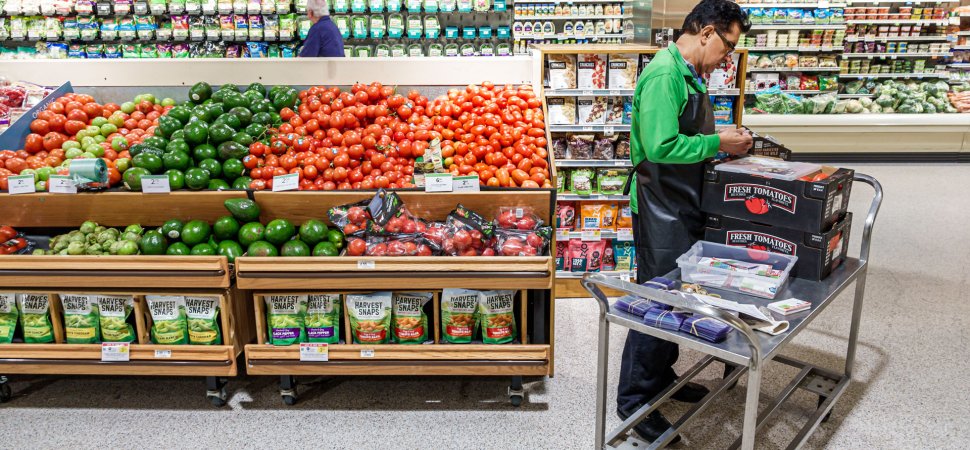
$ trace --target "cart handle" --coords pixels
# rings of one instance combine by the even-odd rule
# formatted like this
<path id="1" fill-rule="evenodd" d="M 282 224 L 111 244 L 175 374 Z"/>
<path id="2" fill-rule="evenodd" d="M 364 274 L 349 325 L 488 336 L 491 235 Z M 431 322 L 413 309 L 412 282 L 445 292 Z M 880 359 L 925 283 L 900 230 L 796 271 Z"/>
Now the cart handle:
<path id="1" fill-rule="evenodd" d="M 869 185 L 874 189 L 874 195 L 865 221 L 860 254 L 860 258 L 864 263 L 868 262 L 873 227 L 883 199 L 883 190 L 880 183 L 874 178 L 865 174 L 856 173 L 854 176 L 854 181 L 859 181 Z"/>
<path id="2" fill-rule="evenodd" d="M 598 300 L 600 311 L 600 321 L 605 320 L 610 305 L 607 296 L 598 286 L 602 286 L 627 293 L 632 295 L 686 311 L 698 315 L 718 320 L 727 324 L 741 333 L 746 339 L 751 352 L 749 366 L 751 370 L 756 370 L 760 367 L 762 350 L 758 339 L 751 327 L 741 319 L 727 312 L 702 303 L 660 290 L 649 288 L 597 273 L 587 273 L 580 283 Z"/>

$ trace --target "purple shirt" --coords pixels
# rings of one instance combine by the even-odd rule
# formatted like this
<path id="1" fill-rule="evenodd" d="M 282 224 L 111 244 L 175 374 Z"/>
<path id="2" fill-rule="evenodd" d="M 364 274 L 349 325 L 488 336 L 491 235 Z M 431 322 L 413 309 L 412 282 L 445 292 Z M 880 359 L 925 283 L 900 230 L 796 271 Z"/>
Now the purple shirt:
<path id="1" fill-rule="evenodd" d="M 301 57 L 345 57 L 343 45 L 343 40 L 340 31 L 327 15 L 319 18 L 317 22 L 311 26 L 299 55 Z"/>

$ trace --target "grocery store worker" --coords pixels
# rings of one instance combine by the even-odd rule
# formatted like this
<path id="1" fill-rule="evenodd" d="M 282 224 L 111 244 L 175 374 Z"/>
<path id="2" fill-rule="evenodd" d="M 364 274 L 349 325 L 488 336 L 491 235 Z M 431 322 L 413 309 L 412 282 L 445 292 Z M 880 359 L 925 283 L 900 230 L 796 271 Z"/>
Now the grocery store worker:
<path id="1" fill-rule="evenodd" d="M 329 7 L 326 0 L 308 0 L 307 7 L 307 16 L 313 24 L 310 28 L 299 55 L 301 57 L 345 57 L 343 39 L 341 33 L 329 16 Z"/>
<path id="2" fill-rule="evenodd" d="M 737 4 L 727 0 L 703 0 L 685 18 L 681 36 L 667 48 L 660 50 L 639 77 L 633 103 L 631 139 L 631 158 L 636 171 L 631 177 L 635 191 L 630 200 L 632 212 L 639 284 L 676 269 L 676 259 L 702 238 L 705 218 L 700 210 L 701 192 L 705 162 L 721 151 L 733 154 L 743 154 L 751 147 L 752 139 L 746 132 L 733 128 L 716 133 L 712 105 L 702 75 L 709 74 L 723 62 L 729 61 L 741 34 L 750 30 L 750 22 Z M 617 413 L 622 418 L 627 417 L 675 381 L 676 375 L 672 367 L 678 357 L 678 345 L 630 330 L 623 353 L 617 399 Z M 654 440 L 671 426 L 658 409 L 634 429 L 646 440 Z M 673 396 L 674 400 L 696 403 L 709 391 L 702 386 L 690 383 Z"/>

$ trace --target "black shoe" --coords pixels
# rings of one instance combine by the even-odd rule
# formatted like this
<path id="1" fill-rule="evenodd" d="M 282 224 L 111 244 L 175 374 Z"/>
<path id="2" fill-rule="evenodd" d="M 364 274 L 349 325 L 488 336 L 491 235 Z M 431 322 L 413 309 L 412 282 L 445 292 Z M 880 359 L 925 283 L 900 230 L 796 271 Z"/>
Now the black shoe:
<path id="1" fill-rule="evenodd" d="M 672 426 L 669 422 L 659 411 L 654 411 L 636 425 L 633 429 L 639 437 L 651 443 L 656 440 Z M 617 409 L 617 415 L 623 420 L 627 419 L 629 415 Z M 677 443 L 682 439 L 677 434 L 667 445 L 672 445 Z"/>
<path id="2" fill-rule="evenodd" d="M 671 398 L 678 401 L 689 403 L 697 403 L 700 401 L 710 392 L 709 389 L 699 384 L 689 382 L 676 392 Z"/>

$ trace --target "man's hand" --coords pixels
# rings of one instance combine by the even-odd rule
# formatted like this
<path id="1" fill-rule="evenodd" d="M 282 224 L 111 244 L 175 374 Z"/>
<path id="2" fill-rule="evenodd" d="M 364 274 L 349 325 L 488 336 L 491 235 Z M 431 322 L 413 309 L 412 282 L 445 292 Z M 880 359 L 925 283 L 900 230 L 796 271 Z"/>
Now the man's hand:
<path id="1" fill-rule="evenodd" d="M 753 141 L 751 137 L 746 130 L 738 128 L 726 128 L 720 130 L 718 134 L 720 138 L 720 143 L 719 150 L 732 155 L 738 155 L 745 154 L 752 145 Z"/>

